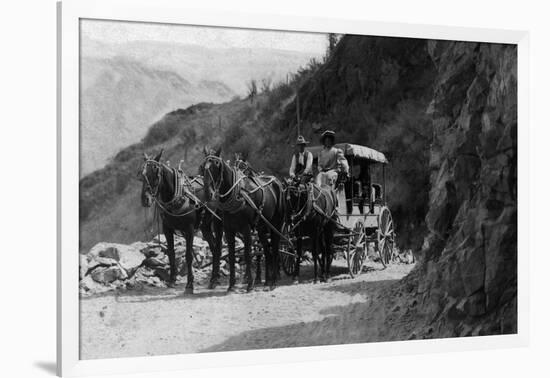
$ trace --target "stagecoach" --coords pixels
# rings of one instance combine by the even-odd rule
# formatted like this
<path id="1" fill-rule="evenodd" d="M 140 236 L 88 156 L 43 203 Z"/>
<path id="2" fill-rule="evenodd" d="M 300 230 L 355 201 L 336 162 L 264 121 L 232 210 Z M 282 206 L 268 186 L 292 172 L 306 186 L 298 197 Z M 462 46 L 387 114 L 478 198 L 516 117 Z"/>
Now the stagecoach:
<path id="1" fill-rule="evenodd" d="M 347 261 L 349 273 L 352 278 L 360 274 L 367 259 L 368 246 L 372 245 L 379 258 L 380 262 L 385 266 L 391 262 L 393 253 L 395 236 L 393 222 L 390 210 L 387 206 L 386 191 L 386 166 L 388 162 L 384 154 L 368 147 L 347 143 L 339 143 L 334 146 L 342 150 L 349 166 L 349 177 L 339 179 L 335 189 L 338 201 L 338 208 L 337 229 L 334 248 L 337 254 L 344 254 Z M 293 275 L 295 268 L 295 257 L 290 244 L 283 241 L 281 245 L 281 257 L 283 270 L 288 275 Z M 314 146 L 307 149 L 316 157 L 323 146 Z M 284 227 L 283 233 L 288 232 L 288 227 Z"/>

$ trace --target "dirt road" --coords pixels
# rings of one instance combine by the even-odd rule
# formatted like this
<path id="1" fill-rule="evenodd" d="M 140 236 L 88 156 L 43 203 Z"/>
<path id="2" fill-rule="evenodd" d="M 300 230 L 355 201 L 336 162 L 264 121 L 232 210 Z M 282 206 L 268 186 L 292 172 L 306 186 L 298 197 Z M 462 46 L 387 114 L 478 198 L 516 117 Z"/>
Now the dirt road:
<path id="1" fill-rule="evenodd" d="M 381 298 L 388 289 L 411 270 L 414 265 L 393 265 L 384 270 L 376 263 L 369 264 L 367 272 L 354 279 L 349 279 L 343 267 L 337 263 L 333 270 L 336 274 L 331 283 L 315 284 L 311 282 L 311 267 L 305 266 L 302 273 L 304 280 L 299 285 L 292 285 L 288 278 L 284 278 L 280 287 L 273 291 L 264 291 L 263 286 L 248 294 L 243 291 L 231 294 L 226 294 L 226 283 L 215 290 L 207 290 L 204 285 L 197 286 L 193 296 L 184 296 L 184 285 L 171 289 L 148 289 L 138 292 L 128 292 L 81 299 L 81 358 L 86 359 L 157 355 L 247 349 L 255 349 L 364 342 L 384 340 L 389 337 L 381 322 L 385 319 L 387 311 L 376 308 L 377 299 Z"/>

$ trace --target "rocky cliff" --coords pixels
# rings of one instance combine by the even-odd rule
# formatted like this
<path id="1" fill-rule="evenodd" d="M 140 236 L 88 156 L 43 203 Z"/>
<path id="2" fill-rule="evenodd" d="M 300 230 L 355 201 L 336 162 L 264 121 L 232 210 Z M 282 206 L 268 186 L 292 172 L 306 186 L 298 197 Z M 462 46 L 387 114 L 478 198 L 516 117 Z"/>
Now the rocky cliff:
<path id="1" fill-rule="evenodd" d="M 514 45 L 429 41 L 427 47 L 438 70 L 433 100 L 429 109 L 433 121 L 434 135 L 430 153 L 431 190 L 426 218 L 429 231 L 422 251 L 417 293 L 421 298 L 426 312 L 438 314 L 435 324 L 445 329 L 445 335 L 511 333 L 517 330 L 517 51 Z"/>

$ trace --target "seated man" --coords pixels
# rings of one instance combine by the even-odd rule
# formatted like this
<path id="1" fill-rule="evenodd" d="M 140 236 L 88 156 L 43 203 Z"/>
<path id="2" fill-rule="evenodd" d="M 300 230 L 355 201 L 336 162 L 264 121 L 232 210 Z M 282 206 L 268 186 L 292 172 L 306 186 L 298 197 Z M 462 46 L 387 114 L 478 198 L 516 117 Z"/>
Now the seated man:
<path id="1" fill-rule="evenodd" d="M 346 175 L 348 174 L 349 166 L 342 150 L 334 147 L 335 141 L 335 135 L 334 131 L 328 130 L 321 135 L 321 142 L 324 147 L 319 153 L 318 160 L 318 166 L 319 172 L 316 179 L 317 186 L 330 186 L 334 188 L 334 186 L 337 180 L 339 173 Z"/>
<path id="2" fill-rule="evenodd" d="M 313 157 L 312 153 L 306 150 L 305 148 L 308 143 L 303 136 L 299 135 L 297 139 L 296 146 L 297 146 L 297 150 L 292 158 L 289 173 L 291 179 L 297 178 L 303 182 L 307 182 L 311 176 L 312 170 Z"/>

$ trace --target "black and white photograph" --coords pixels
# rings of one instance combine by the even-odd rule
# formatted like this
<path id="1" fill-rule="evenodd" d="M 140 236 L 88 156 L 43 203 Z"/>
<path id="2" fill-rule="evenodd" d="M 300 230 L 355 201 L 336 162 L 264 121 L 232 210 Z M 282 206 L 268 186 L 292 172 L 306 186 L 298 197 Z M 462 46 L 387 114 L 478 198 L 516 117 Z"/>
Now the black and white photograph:
<path id="1" fill-rule="evenodd" d="M 517 286 L 517 139 L 518 132 L 517 45 L 509 44 L 152 23 L 80 19 L 79 126 L 80 135 L 79 226 L 80 360 L 416 340 L 514 334 L 518 329 Z"/>

